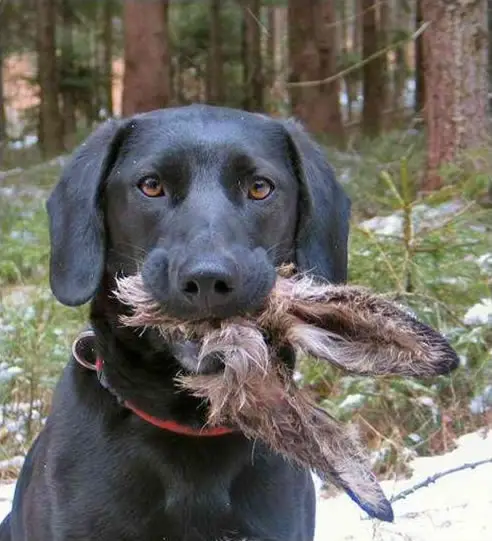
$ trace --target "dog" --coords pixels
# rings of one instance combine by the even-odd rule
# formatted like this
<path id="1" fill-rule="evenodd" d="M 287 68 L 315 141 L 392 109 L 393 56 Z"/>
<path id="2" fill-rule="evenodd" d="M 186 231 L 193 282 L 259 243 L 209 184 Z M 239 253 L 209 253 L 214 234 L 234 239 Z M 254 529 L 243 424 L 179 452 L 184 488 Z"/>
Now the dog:
<path id="1" fill-rule="evenodd" d="M 90 329 L 81 337 L 91 342 L 81 356 L 75 348 L 57 386 L 47 422 L 28 453 L 17 484 L 11 513 L 0 527 L 0 541 L 226 541 L 313 541 L 315 526 L 315 492 L 311 472 L 288 462 L 261 444 L 227 427 L 205 428 L 207 404 L 175 385 L 177 374 L 217 372 L 221 366 L 212 361 L 191 367 L 185 344 L 167 341 L 151 330 L 139 334 L 118 321 L 126 309 L 113 295 L 116 277 L 141 271 L 146 287 L 169 315 L 182 319 L 215 321 L 258 310 L 274 285 L 278 265 L 294 263 L 298 269 L 336 284 L 346 281 L 350 202 L 320 147 L 294 119 L 282 120 L 239 110 L 203 105 L 193 105 L 154 111 L 102 124 L 74 153 L 47 202 L 51 242 L 50 283 L 54 295 L 63 305 L 78 306 L 90 301 Z M 294 353 L 287 349 L 279 353 L 286 368 L 293 370 Z"/>

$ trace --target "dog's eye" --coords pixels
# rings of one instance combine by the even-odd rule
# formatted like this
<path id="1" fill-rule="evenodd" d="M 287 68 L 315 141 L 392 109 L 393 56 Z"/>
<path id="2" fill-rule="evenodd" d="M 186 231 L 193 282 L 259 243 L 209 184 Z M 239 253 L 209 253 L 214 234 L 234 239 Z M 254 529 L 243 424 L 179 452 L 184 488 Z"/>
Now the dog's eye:
<path id="1" fill-rule="evenodd" d="M 138 187 L 146 196 L 151 197 L 160 197 L 164 195 L 164 189 L 160 180 L 154 177 L 147 177 L 139 182 Z"/>
<path id="2" fill-rule="evenodd" d="M 258 178 L 253 181 L 248 191 L 248 198 L 255 200 L 264 200 L 272 193 L 274 189 L 274 185 L 269 181 L 265 179 L 258 179 Z"/>

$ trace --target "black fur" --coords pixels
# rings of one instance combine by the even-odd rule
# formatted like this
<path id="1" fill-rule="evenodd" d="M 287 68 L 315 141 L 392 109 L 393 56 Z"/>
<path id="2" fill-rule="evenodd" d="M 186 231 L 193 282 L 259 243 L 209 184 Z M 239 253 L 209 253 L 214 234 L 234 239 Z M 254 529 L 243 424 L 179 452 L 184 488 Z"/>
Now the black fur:
<path id="1" fill-rule="evenodd" d="M 218 318 L 256 309 L 273 286 L 275 265 L 290 261 L 331 281 L 345 281 L 347 269 L 347 242 L 350 205 L 321 152 L 298 125 L 240 111 L 203 105 L 156 111 L 103 125 L 76 151 L 48 202 L 51 239 L 51 286 L 56 297 L 67 306 L 91 302 L 91 326 L 96 332 L 98 352 L 105 360 L 105 377 L 118 394 L 153 415 L 199 428 L 204 422 L 204 404 L 176 389 L 172 379 L 186 368 L 172 352 L 178 351 L 150 331 L 141 336 L 117 323 L 123 308 L 111 297 L 115 273 L 131 273 L 141 267 L 149 289 L 174 315 Z M 315 498 L 311 474 L 285 462 L 258 443 L 252 443 L 239 434 L 199 438 L 174 434 L 150 425 L 119 404 L 90 371 L 70 359 L 56 390 L 49 419 L 28 455 L 17 486 L 12 513 L 0 528 L 0 541 L 142 541 L 208 541 L 250 539 L 265 541 L 312 541 L 314 532 Z M 162 198 L 146 198 L 137 187 L 138 180 L 150 174 L 161 179 L 167 194 Z M 261 202 L 246 198 L 247 187 L 260 176 L 276 184 L 271 196 Z M 191 280 L 198 283 L 198 293 L 190 295 L 185 286 Z M 285 363 L 293 361 L 287 352 Z"/>

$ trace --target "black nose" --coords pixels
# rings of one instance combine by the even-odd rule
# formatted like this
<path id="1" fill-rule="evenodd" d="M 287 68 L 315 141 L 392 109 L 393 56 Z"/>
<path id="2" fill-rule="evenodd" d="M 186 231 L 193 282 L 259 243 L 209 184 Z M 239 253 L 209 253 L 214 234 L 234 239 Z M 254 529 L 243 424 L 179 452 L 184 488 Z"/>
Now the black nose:
<path id="1" fill-rule="evenodd" d="M 238 284 L 238 274 L 234 264 L 228 261 L 221 260 L 219 261 L 201 261 L 185 265 L 180 274 L 180 288 L 182 293 L 192 302 L 198 306 L 209 308 L 223 304 L 229 301 Z"/>

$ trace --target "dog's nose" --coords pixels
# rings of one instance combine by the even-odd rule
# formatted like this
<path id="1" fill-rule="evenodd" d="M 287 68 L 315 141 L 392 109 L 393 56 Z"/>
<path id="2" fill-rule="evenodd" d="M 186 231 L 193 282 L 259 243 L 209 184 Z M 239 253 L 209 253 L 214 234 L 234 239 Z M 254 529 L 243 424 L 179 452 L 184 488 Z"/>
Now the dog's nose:
<path id="1" fill-rule="evenodd" d="M 223 260 L 218 261 L 204 261 L 186 265 L 180 274 L 180 283 L 181 291 L 189 300 L 198 305 L 209 308 L 223 304 L 228 301 L 235 290 L 238 282 L 238 274 L 234 265 L 230 262 Z"/>

